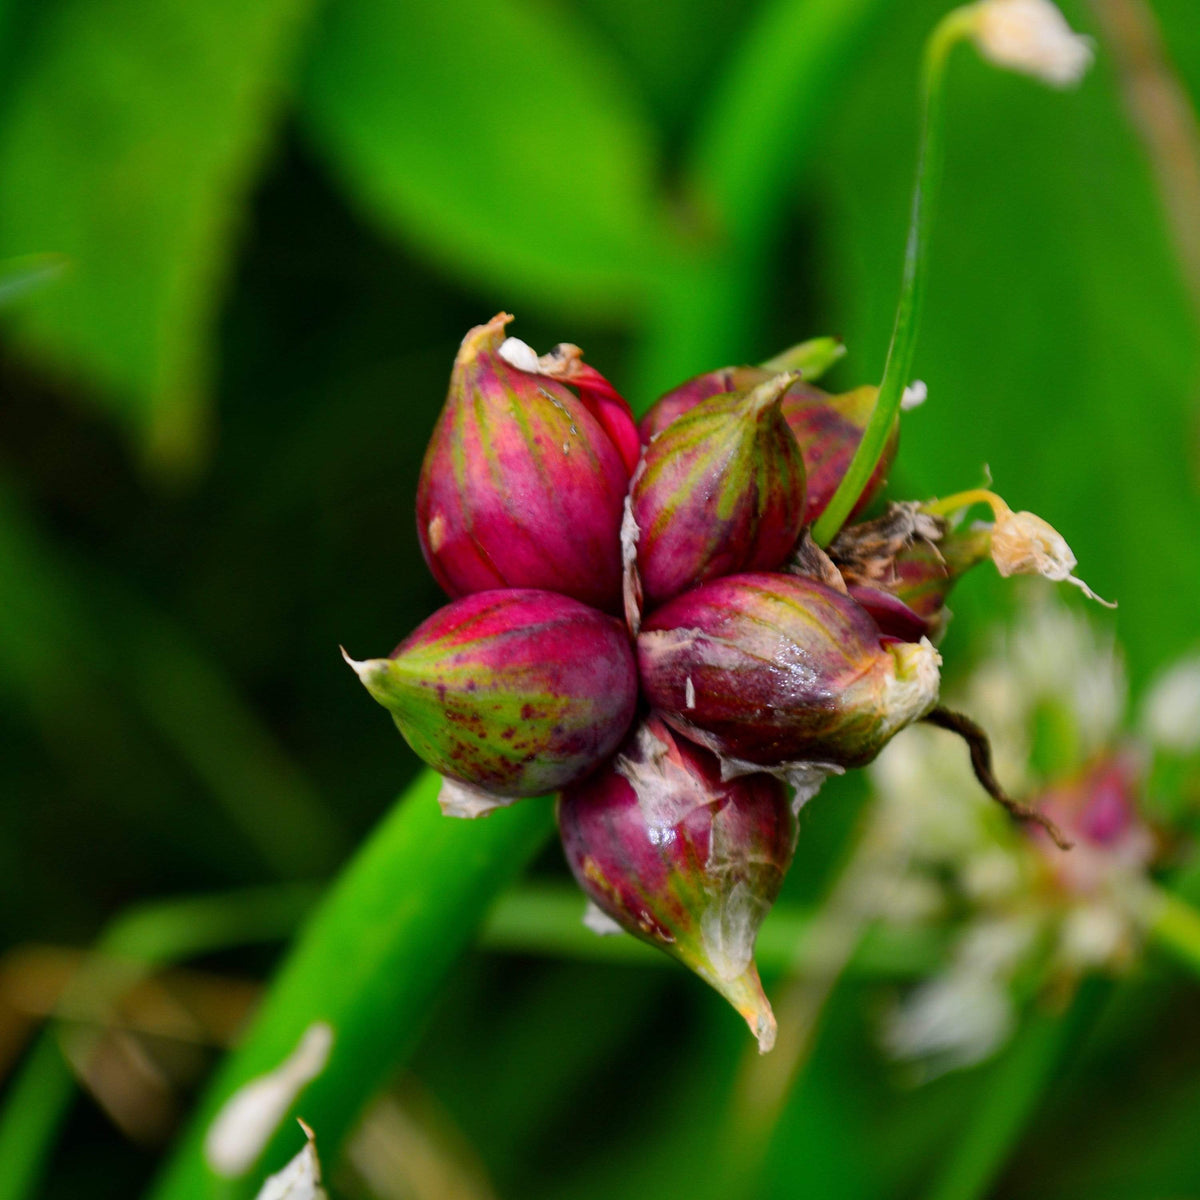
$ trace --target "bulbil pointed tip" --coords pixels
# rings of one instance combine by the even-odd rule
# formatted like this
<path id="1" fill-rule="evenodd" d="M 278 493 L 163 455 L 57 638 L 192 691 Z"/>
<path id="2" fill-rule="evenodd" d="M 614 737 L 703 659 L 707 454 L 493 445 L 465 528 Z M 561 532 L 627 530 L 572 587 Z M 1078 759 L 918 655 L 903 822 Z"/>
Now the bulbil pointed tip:
<path id="1" fill-rule="evenodd" d="M 794 370 L 799 372 L 805 380 L 815 381 L 847 353 L 845 345 L 839 337 L 826 336 L 808 340 L 791 347 L 761 364 L 762 369 L 772 371 Z"/>
<path id="2" fill-rule="evenodd" d="M 777 1033 L 777 1022 L 771 1006 L 764 992 L 756 965 L 752 962 L 740 975 L 728 980 L 712 979 L 713 986 L 732 1006 L 744 1020 L 757 1042 L 760 1055 L 768 1053 L 775 1045 Z"/>
<path id="3" fill-rule="evenodd" d="M 565 856 L 586 896 L 627 931 L 676 958 L 726 998 L 748 1023 L 764 1051 L 774 1042 L 775 1022 L 754 966 L 753 951 L 759 927 L 775 899 L 794 853 L 796 825 L 783 784 L 760 771 L 725 779 L 717 758 L 650 716 L 627 740 L 613 763 L 562 792 L 557 810 Z"/>
<path id="4" fill-rule="evenodd" d="M 456 365 L 466 365 L 473 362 L 481 353 L 488 351 L 498 351 L 505 339 L 505 330 L 507 325 L 514 320 L 513 315 L 505 312 L 500 312 L 485 324 L 473 327 L 463 338 L 456 359 Z"/>
<path id="5" fill-rule="evenodd" d="M 366 682 L 366 677 L 372 664 L 372 660 L 356 660 L 352 658 L 343 646 L 339 646 L 340 652 L 344 660 L 354 671 L 361 681 Z"/>
<path id="6" fill-rule="evenodd" d="M 802 378 L 801 373 L 796 370 L 778 374 L 752 389 L 746 397 L 743 407 L 743 413 L 748 416 L 753 416 L 780 405 L 784 396 L 793 383 Z"/>

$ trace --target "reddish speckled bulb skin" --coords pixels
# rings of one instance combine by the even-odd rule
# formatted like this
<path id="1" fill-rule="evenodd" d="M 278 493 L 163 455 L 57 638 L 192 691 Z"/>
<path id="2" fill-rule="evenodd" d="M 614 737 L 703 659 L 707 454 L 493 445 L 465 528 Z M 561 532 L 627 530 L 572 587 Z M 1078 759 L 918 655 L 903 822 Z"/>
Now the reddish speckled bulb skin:
<path id="1" fill-rule="evenodd" d="M 502 589 L 473 594 L 447 605 L 428 619 L 387 658 L 352 664 L 372 696 L 391 712 L 396 724 L 417 755 L 443 775 L 502 796 L 532 796 L 556 790 L 586 775 L 614 753 L 632 722 L 637 704 L 636 670 L 626 630 L 616 619 L 560 594 L 532 589 Z"/>

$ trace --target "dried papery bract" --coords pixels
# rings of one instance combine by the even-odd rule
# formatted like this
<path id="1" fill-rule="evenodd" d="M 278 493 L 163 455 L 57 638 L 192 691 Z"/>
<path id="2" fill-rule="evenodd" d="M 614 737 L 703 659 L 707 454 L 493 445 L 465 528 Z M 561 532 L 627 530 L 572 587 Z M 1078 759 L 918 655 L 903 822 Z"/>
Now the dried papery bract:
<path id="1" fill-rule="evenodd" d="M 628 739 L 613 764 L 563 792 L 559 806 L 559 824 L 567 860 L 584 891 L 596 905 L 629 932 L 679 959 L 724 995 L 747 1021 L 763 1052 L 773 1046 L 776 1024 L 752 958 L 758 928 L 777 896 L 795 847 L 795 823 L 783 785 L 765 773 L 724 780 L 716 757 L 680 737 L 659 720 L 651 717 Z"/>
<path id="2" fill-rule="evenodd" d="M 452 598 L 500 587 L 556 590 L 613 613 L 621 611 L 621 562 L 618 536 L 630 474 L 622 451 L 591 407 L 559 380 L 512 363 L 536 368 L 536 355 L 528 361 L 511 347 L 504 355 L 506 313 L 468 333 L 456 358 L 447 400 L 428 447 L 419 480 L 417 502 L 418 532 L 425 557 L 436 579 Z M 616 418 L 606 409 L 605 418 L 611 426 Z"/>
<path id="3" fill-rule="evenodd" d="M 799 536 L 805 512 L 805 471 L 802 453 L 781 412 L 782 397 L 794 377 L 783 373 L 750 390 L 712 397 L 679 418 L 649 444 L 631 489 L 630 517 L 637 527 L 636 554 L 644 604 L 651 608 L 706 580 L 744 570 L 771 570 L 784 564 Z"/>
<path id="4" fill-rule="evenodd" d="M 650 443 L 678 418 L 691 411 L 698 405 L 715 397 L 750 390 L 775 378 L 782 370 L 770 370 L 755 366 L 741 365 L 712 370 L 691 378 L 659 397 L 641 419 L 638 426 L 641 439 L 644 444 Z M 792 385 L 809 390 L 816 395 L 825 394 L 799 381 Z"/>
<path id="5" fill-rule="evenodd" d="M 1077 587 L 1090 598 L 1107 607 L 1117 606 L 1097 595 L 1082 579 L 1073 574 L 1077 559 L 1062 535 L 1043 519 L 1030 511 L 1013 511 L 1001 497 L 986 489 L 975 489 L 920 505 L 920 511 L 937 516 L 959 516 L 973 505 L 985 504 L 993 511 L 993 524 L 975 526 L 972 531 L 986 538 L 987 551 L 1001 576 L 1035 575 L 1057 582 L 1067 582 Z"/>
<path id="6" fill-rule="evenodd" d="M 617 447 L 630 474 L 637 468 L 641 445 L 637 425 L 628 403 L 596 368 L 584 362 L 581 348 L 569 343 L 560 343 L 545 355 L 536 358 L 537 373 L 565 382 L 575 390 Z"/>
<path id="7" fill-rule="evenodd" d="M 809 578 L 769 574 L 742 574 L 718 580 L 680 596 L 651 615 L 638 637 L 638 666 L 646 698 L 671 726 L 732 762 L 786 771 L 806 762 L 853 768 L 867 764 L 897 731 L 926 714 L 937 702 L 940 658 L 927 640 L 909 644 L 885 637 L 868 614 L 850 598 Z"/>
<path id="8" fill-rule="evenodd" d="M 501 797 L 531 796 L 557 790 L 594 769 L 616 750 L 633 719 L 637 698 L 636 670 L 626 631 L 617 620 L 563 595 L 530 589 L 502 589 L 472 595 L 444 607 L 427 620 L 387 658 L 350 663 L 372 696 L 387 709 L 414 752 L 439 773 L 474 789 Z M 456 816 L 472 811 L 459 805 Z"/>
<path id="9" fill-rule="evenodd" d="M 823 336 L 810 339 L 791 346 L 758 366 L 770 372 L 797 372 L 804 381 L 814 382 L 827 372 L 835 363 L 845 356 L 846 348 L 840 337 Z"/>
<path id="10" fill-rule="evenodd" d="M 870 613 L 884 632 L 910 641 L 925 636 L 938 640 L 949 616 L 944 604 L 956 582 L 968 569 L 990 557 L 991 542 L 988 530 L 952 529 L 945 518 L 924 512 L 917 503 L 892 503 L 881 517 L 844 528 L 828 549 L 851 594 Z"/>

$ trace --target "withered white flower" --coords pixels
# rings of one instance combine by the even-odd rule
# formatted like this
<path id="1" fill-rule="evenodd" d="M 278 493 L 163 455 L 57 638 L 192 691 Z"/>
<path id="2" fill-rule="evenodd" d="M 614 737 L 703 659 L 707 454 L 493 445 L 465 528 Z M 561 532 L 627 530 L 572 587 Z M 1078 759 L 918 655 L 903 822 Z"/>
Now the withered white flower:
<path id="1" fill-rule="evenodd" d="M 1063 88 L 1073 86 L 1081 80 L 1094 58 L 1092 42 L 1072 30 L 1058 8 L 1048 0 L 981 0 L 975 10 L 974 40 L 981 53 L 995 65 L 1030 75 L 1054 87 Z"/>
<path id="2" fill-rule="evenodd" d="M 1083 581 L 1072 573 L 1078 561 L 1064 538 L 1048 522 L 1028 511 L 1013 512 L 1005 506 L 995 508 L 996 518 L 991 537 L 991 556 L 1000 574 L 1005 577 L 1016 575 L 1038 575 L 1056 582 L 1068 582 L 1079 588 L 1090 598 L 1108 607 L 1116 605 L 1101 598 Z"/>
<path id="3" fill-rule="evenodd" d="M 993 526 L 975 526 L 989 533 L 990 555 L 1001 576 L 1037 575 L 1055 582 L 1067 582 L 1079 588 L 1090 598 L 1110 608 L 1117 605 L 1101 598 L 1083 581 L 1072 573 L 1078 561 L 1063 536 L 1046 521 L 1030 511 L 1014 511 L 999 495 L 985 488 L 974 488 L 945 498 L 932 500 L 921 506 L 921 511 L 931 516 L 948 518 L 953 526 L 971 506 L 985 504 L 992 509 Z"/>

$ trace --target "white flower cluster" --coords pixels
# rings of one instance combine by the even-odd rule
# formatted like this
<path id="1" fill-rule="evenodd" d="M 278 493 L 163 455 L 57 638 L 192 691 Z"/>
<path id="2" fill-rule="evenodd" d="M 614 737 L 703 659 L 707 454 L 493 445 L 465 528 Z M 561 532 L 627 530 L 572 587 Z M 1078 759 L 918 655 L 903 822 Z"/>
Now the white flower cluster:
<path id="1" fill-rule="evenodd" d="M 1148 831 L 1135 817 L 1112 845 L 1090 845 L 1083 838 L 1064 856 L 1014 826 L 984 794 L 974 778 L 963 746 L 940 730 L 918 726 L 890 744 L 869 770 L 876 795 L 875 833 L 894 849 L 892 857 L 913 878 L 942 888 L 942 914 L 966 904 L 971 913 L 943 969 L 909 992 L 885 1017 L 881 1036 L 885 1049 L 924 1078 L 983 1060 L 1007 1040 L 1016 1020 L 1011 984 L 1020 970 L 1049 947 L 1052 971 L 1073 977 L 1082 971 L 1119 969 L 1133 955 L 1143 914 L 1145 868 L 1154 847 Z M 1036 795 L 1057 781 L 1044 778 L 1032 762 L 1038 725 L 1047 721 L 1060 728 L 1076 772 L 1117 758 L 1127 695 L 1124 667 L 1111 639 L 1099 633 L 1084 616 L 1042 594 L 1001 637 L 951 706 L 968 712 L 991 734 L 997 777 L 1016 794 Z M 1197 699 L 1200 704 L 1200 662 L 1196 662 Z M 1191 694 L 1181 683 L 1168 685 Z"/>

